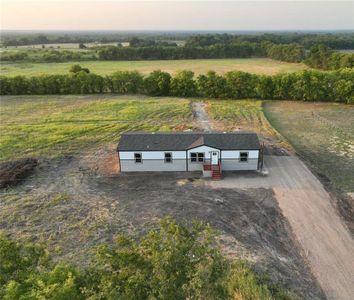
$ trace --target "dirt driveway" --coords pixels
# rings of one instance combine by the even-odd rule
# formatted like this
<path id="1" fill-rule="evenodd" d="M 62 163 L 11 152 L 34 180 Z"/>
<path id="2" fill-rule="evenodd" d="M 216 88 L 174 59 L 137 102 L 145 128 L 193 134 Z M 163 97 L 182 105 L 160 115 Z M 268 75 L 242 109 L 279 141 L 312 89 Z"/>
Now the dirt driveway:
<path id="1" fill-rule="evenodd" d="M 212 181 L 205 183 L 209 186 L 216 188 L 272 188 L 283 214 L 287 218 L 298 241 L 301 246 L 315 276 L 329 299 L 354 299 L 354 241 L 345 225 L 332 205 L 330 196 L 316 177 L 312 174 L 301 160 L 294 156 L 265 156 L 265 165 L 270 175 L 263 176 L 252 174 L 231 174 L 219 182 Z"/>

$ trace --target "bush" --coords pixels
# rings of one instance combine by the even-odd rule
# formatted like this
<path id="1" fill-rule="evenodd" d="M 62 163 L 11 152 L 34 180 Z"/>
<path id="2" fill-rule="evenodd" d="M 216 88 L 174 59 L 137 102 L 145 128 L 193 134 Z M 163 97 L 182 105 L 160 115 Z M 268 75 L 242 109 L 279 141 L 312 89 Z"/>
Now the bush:
<path id="1" fill-rule="evenodd" d="M 77 73 L 82 71 L 86 73 L 90 73 L 90 70 L 87 68 L 82 68 L 80 65 L 76 64 L 74 65 L 72 65 L 69 70 L 69 72 L 73 73 Z"/>
<path id="2" fill-rule="evenodd" d="M 31 244 L 19 244 L 0 235 L 0 299 L 71 299 L 75 300 L 88 299 L 269 299 L 292 299 L 291 295 L 281 288 L 265 280 L 251 271 L 247 264 L 237 261 L 231 262 L 223 256 L 215 246 L 215 240 L 213 232 L 209 226 L 199 222 L 188 225 L 178 224 L 170 218 L 161 220 L 156 228 L 151 230 L 138 241 L 122 235 L 117 236 L 115 245 L 101 245 L 96 249 L 94 258 L 90 266 L 81 270 L 74 266 L 62 263 L 54 264 L 49 260 L 44 248 Z"/>
<path id="3" fill-rule="evenodd" d="M 191 71 L 184 70 L 179 72 L 172 78 L 171 83 L 171 94 L 175 96 L 186 97 L 191 97 L 196 96 L 197 93 L 196 84 L 193 78 L 195 74 Z"/>
<path id="4" fill-rule="evenodd" d="M 223 98 L 227 97 L 227 87 L 225 78 L 219 75 L 217 75 L 215 71 L 210 71 L 205 75 L 200 75 L 197 80 L 197 84 L 199 93 L 203 96 L 210 98 Z"/>
<path id="5" fill-rule="evenodd" d="M 156 96 L 165 96 L 169 95 L 170 91 L 170 85 L 171 77 L 169 73 L 163 72 L 159 70 L 155 70 L 148 76 L 144 79 L 144 90 L 147 95 Z"/>
<path id="6" fill-rule="evenodd" d="M 114 93 L 123 94 L 132 94 L 141 92 L 143 89 L 143 77 L 139 72 L 135 71 L 118 71 L 109 76 L 107 80 L 109 81 L 109 88 L 110 92 Z"/>

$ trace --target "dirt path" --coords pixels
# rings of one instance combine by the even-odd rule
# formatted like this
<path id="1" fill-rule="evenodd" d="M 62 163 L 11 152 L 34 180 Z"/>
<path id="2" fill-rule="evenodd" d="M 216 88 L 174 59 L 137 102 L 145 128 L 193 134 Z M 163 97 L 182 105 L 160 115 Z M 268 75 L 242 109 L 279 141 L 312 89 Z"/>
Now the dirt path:
<path id="1" fill-rule="evenodd" d="M 329 299 L 354 299 L 354 242 L 348 230 L 332 205 L 330 197 L 318 179 L 314 176 L 300 159 L 294 156 L 265 156 L 265 165 L 269 172 L 269 176 L 263 176 L 252 174 L 246 174 L 231 175 L 218 182 L 209 181 L 207 185 L 219 188 L 257 188 L 261 187 L 272 188 L 283 214 L 288 220 L 296 237 L 304 252 L 312 271 Z"/>
<path id="2" fill-rule="evenodd" d="M 198 124 L 198 127 L 204 131 L 211 132 L 211 131 L 215 131 L 213 128 L 212 123 L 206 111 L 205 110 L 205 105 L 207 104 L 200 102 L 194 102 L 192 108 L 194 117 Z"/>

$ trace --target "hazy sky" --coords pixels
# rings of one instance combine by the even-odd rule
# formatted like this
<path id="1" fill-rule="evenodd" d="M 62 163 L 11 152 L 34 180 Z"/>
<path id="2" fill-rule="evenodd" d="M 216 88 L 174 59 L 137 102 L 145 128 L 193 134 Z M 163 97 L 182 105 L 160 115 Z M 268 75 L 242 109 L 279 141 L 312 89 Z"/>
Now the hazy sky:
<path id="1" fill-rule="evenodd" d="M 88 0 L 0 0 L 1 6 L 1 29 L 78 30 L 192 30 L 285 30 L 298 29 L 302 30 L 333 29 L 354 29 L 354 0 L 348 1 L 222 1 L 150 1 Z"/>

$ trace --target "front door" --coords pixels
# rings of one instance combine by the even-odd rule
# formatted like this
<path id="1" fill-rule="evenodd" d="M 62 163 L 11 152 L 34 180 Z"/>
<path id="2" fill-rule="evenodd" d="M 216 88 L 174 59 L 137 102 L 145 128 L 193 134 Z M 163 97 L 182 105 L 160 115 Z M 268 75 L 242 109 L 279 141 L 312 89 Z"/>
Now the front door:
<path id="1" fill-rule="evenodd" d="M 212 151 L 211 154 L 211 164 L 214 165 L 218 165 L 219 161 L 219 152 L 217 151 Z"/>

